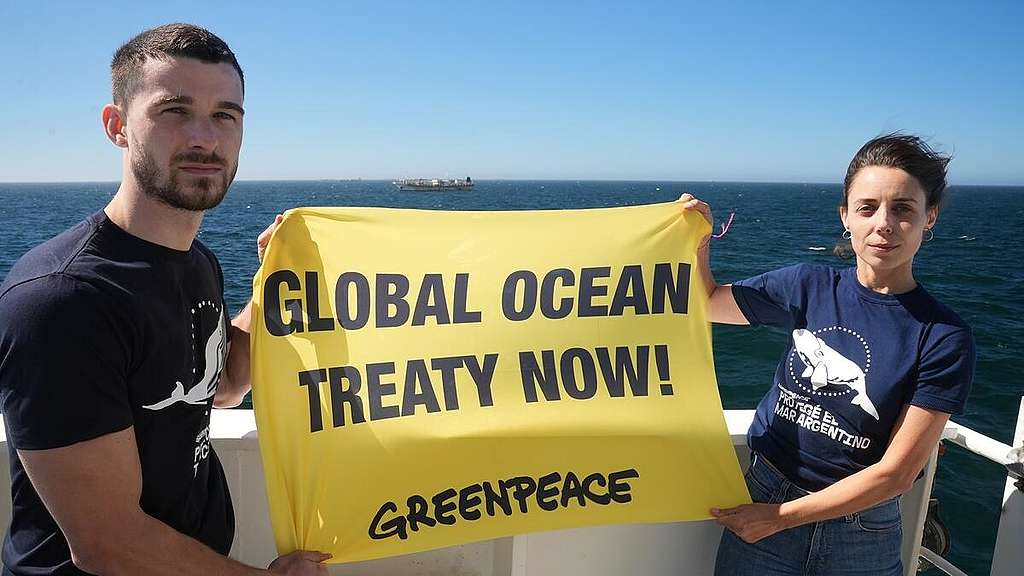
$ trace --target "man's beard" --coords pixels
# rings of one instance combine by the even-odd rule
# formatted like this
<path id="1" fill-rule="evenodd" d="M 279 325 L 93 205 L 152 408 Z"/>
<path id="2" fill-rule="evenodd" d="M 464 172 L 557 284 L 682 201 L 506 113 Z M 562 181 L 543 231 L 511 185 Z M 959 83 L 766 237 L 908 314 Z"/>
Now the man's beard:
<path id="1" fill-rule="evenodd" d="M 202 211 L 214 208 L 222 201 L 236 173 L 237 164 L 229 169 L 224 159 L 214 153 L 207 155 L 197 152 L 184 153 L 173 158 L 171 163 L 188 162 L 219 165 L 223 168 L 217 176 L 195 178 L 190 192 L 183 190 L 176 174 L 169 175 L 162 173 L 153 157 L 140 147 L 140 153 L 133 158 L 131 165 L 133 173 L 144 194 L 176 209 L 192 211 Z"/>

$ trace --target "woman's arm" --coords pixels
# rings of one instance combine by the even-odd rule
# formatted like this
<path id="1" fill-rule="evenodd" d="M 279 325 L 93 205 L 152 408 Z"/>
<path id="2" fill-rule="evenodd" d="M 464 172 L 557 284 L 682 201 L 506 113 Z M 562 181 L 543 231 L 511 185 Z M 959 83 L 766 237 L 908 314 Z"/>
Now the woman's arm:
<path id="1" fill-rule="evenodd" d="M 710 241 L 711 237 L 709 232 L 700 245 L 697 252 L 699 274 L 704 284 L 709 300 L 710 322 L 743 325 L 747 325 L 749 322 L 737 305 L 733 295 L 731 285 L 718 285 L 715 280 L 710 267 Z M 683 194 L 679 199 L 684 210 L 695 210 L 702 214 L 713 228 L 713 219 L 710 206 L 689 194 Z"/>
<path id="2" fill-rule="evenodd" d="M 897 422 L 891 442 L 879 462 L 820 491 L 783 504 L 768 504 L 756 503 L 729 509 L 714 509 L 710 512 L 724 526 L 735 533 L 746 542 L 752 543 L 785 529 L 858 512 L 909 490 L 939 441 L 950 414 L 909 405 L 904 408 Z"/>

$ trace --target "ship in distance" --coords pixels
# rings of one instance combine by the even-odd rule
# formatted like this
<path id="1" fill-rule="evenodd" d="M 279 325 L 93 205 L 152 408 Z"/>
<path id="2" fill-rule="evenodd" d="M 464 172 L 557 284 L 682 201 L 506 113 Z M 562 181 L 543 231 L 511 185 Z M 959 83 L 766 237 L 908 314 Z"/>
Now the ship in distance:
<path id="1" fill-rule="evenodd" d="M 464 180 L 456 179 L 442 179 L 436 178 L 430 179 L 426 178 L 404 179 L 394 181 L 392 182 L 402 190 L 469 190 L 473 188 L 474 184 L 473 180 L 467 176 Z"/>

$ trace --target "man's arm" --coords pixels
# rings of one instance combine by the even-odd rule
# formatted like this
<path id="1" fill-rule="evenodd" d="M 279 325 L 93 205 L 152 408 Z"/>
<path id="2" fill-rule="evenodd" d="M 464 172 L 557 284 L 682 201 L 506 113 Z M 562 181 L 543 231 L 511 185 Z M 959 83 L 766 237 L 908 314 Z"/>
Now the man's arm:
<path id="1" fill-rule="evenodd" d="M 73 563 L 83 571 L 100 575 L 202 575 L 247 576 L 274 573 L 307 574 L 326 574 L 326 568 L 318 563 L 328 557 L 317 553 L 297 552 L 279 559 L 273 571 L 252 568 L 227 558 L 148 515 L 140 507 L 142 480 L 134 429 L 130 428 L 64 447 L 44 450 L 19 450 L 18 455 L 33 485 L 68 541 Z M 288 563 L 290 571 L 278 570 Z"/>
<path id="2" fill-rule="evenodd" d="M 251 299 L 243 309 L 231 322 L 231 332 L 225 369 L 222 373 L 214 400 L 214 408 L 230 408 L 239 405 L 251 388 L 250 369 L 250 352 L 251 312 L 252 304 Z M 264 254 L 274 231 L 283 219 L 283 215 L 277 215 L 274 221 L 257 237 L 257 259 L 262 263 Z"/>
<path id="3" fill-rule="evenodd" d="M 84 571 L 96 574 L 150 574 L 154 575 L 193 574 L 256 575 L 266 572 L 234 562 L 151 517 L 140 509 L 142 481 L 134 430 L 130 428 L 66 447 L 44 450 L 19 450 L 18 455 L 33 485 L 67 539 L 74 564 Z"/>
<path id="4" fill-rule="evenodd" d="M 239 314 L 232 320 L 230 328 L 230 337 L 225 367 L 221 374 L 213 404 L 215 408 L 231 408 L 239 405 L 251 388 L 250 369 L 250 354 L 251 312 L 252 304 L 251 299 Z"/>

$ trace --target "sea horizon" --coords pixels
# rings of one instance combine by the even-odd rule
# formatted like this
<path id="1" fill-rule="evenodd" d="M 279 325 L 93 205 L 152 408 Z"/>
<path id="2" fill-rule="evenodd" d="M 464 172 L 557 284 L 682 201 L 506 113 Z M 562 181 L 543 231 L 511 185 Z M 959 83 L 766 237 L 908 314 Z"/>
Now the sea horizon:
<path id="1" fill-rule="evenodd" d="M 842 185 L 842 181 L 755 180 L 738 179 L 720 180 L 696 179 L 649 179 L 571 178 L 482 178 L 472 177 L 473 183 L 488 182 L 553 182 L 560 183 L 575 182 L 616 183 L 712 184 L 740 184 L 747 185 L 754 184 L 777 185 L 811 185 L 831 186 Z M 255 184 L 262 183 L 334 182 L 385 182 L 390 183 L 406 176 L 389 178 L 308 178 L 298 179 L 280 178 L 235 179 L 231 185 L 243 183 Z M 8 181 L 0 180 L 0 186 L 39 185 L 64 185 L 69 184 L 100 185 L 119 184 L 121 180 L 60 180 L 38 181 Z M 948 188 L 1024 188 L 1024 183 L 1015 183 L 981 184 L 966 182 L 954 182 L 948 184 Z M 416 178 L 453 178 L 449 176 L 419 176 Z"/>
<path id="2" fill-rule="evenodd" d="M 842 194 L 842 183 L 805 183 L 647 180 L 477 180 L 473 191 L 402 191 L 389 180 L 237 180 L 221 205 L 206 214 L 197 237 L 217 255 L 225 274 L 225 301 L 231 311 L 238 311 L 251 297 L 251 280 L 258 264 L 254 248 L 255 238 L 277 214 L 299 206 L 351 206 L 443 210 L 537 210 L 603 208 L 674 201 L 682 192 L 691 192 L 710 203 L 719 223 L 736 214 L 728 235 L 713 242 L 712 267 L 719 282 L 730 282 L 798 262 L 844 267 L 853 263 L 837 259 L 828 248 L 839 241 L 842 229 L 836 209 Z M 979 354 L 973 389 L 964 414 L 954 416 L 954 420 L 1002 442 L 1011 442 L 1018 404 L 1024 391 L 1016 381 L 1024 369 L 1024 327 L 1013 305 L 1024 296 L 1024 243 L 1013 227 L 998 223 L 1024 217 L 1024 186 L 980 186 L 955 184 L 935 230 L 934 240 L 924 245 L 915 260 L 915 278 L 936 298 L 957 312 L 973 329 Z M 1006 471 L 953 446 L 940 461 L 933 496 L 940 500 L 942 514 L 952 533 L 952 560 L 969 574 L 989 572 Z M 9 226 L 0 238 L 0 279 L 24 252 L 102 208 L 116 191 L 119 182 L 0 183 L 0 212 Z M 716 373 L 724 409 L 752 409 L 767 390 L 787 337 L 770 329 L 714 325 L 713 330 Z"/>

